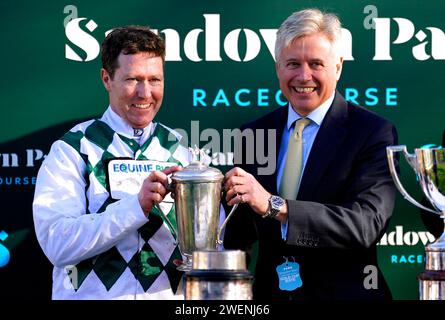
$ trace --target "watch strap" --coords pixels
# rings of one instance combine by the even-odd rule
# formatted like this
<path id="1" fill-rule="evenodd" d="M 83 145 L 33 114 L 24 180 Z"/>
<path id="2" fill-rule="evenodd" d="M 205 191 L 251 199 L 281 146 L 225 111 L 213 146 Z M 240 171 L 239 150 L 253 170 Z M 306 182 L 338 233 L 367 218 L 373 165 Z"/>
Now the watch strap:
<path id="1" fill-rule="evenodd" d="M 265 215 L 261 216 L 264 218 L 275 218 L 279 212 L 280 209 L 276 209 L 272 207 L 271 199 L 275 196 L 272 195 L 268 200 L 268 208 Z"/>

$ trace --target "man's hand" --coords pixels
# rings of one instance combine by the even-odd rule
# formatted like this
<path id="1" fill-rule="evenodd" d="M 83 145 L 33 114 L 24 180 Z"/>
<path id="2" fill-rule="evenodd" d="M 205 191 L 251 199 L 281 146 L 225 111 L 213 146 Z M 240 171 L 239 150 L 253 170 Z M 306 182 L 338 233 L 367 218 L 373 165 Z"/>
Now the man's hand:
<path id="1" fill-rule="evenodd" d="M 248 203 L 254 211 L 260 215 L 264 215 L 268 208 L 268 199 L 270 198 L 271 194 L 263 188 L 263 186 L 249 173 L 240 168 L 236 167 L 227 172 L 225 176 L 225 183 L 224 188 L 227 193 L 226 198 L 228 205 L 232 206 L 237 203 Z"/>
<path id="2" fill-rule="evenodd" d="M 144 181 L 142 185 L 138 195 L 138 199 L 142 209 L 147 216 L 155 204 L 162 202 L 166 195 L 170 192 L 167 188 L 168 184 L 168 175 L 183 169 L 179 166 L 174 166 L 160 171 L 153 171 Z"/>

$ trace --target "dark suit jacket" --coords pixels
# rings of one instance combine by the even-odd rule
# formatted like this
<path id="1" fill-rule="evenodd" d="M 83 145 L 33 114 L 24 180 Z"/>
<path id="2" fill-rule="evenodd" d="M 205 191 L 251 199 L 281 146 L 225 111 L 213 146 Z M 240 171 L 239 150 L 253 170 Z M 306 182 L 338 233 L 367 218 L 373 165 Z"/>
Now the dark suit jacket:
<path id="1" fill-rule="evenodd" d="M 333 103 L 325 117 L 313 144 L 303 175 L 297 199 L 288 199 L 289 212 L 288 217 L 289 228 L 286 241 L 282 240 L 279 220 L 265 219 L 255 213 L 246 205 L 241 205 L 228 224 L 225 233 L 225 248 L 247 250 L 258 240 L 258 254 L 255 272 L 254 299 L 294 299 L 301 300 L 324 299 L 380 299 L 391 298 L 390 292 L 380 271 L 378 271 L 377 289 L 366 289 L 364 285 L 374 273 L 364 272 L 366 265 L 377 266 L 376 244 L 388 226 L 395 200 L 395 188 L 388 169 L 385 146 L 398 144 L 395 126 L 374 113 L 347 101 L 337 92 Z M 303 286 L 291 292 L 279 290 L 276 267 L 284 262 L 283 256 L 292 257 L 299 263 Z M 283 107 L 243 127 L 254 129 L 276 129 L 276 146 L 274 151 L 278 155 L 282 134 L 287 118 L 287 108 Z M 249 164 L 245 162 L 240 166 L 252 174 L 271 194 L 278 194 L 276 184 L 276 171 L 271 175 L 258 175 L 258 163 Z"/>

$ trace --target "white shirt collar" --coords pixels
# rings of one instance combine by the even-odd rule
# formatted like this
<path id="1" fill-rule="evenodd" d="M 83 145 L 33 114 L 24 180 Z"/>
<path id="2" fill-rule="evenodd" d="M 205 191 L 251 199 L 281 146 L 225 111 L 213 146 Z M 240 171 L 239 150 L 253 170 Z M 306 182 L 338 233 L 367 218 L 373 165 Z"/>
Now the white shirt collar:
<path id="1" fill-rule="evenodd" d="M 105 122 L 116 132 L 126 137 L 139 140 L 141 145 L 152 133 L 156 125 L 151 121 L 144 129 L 142 136 L 138 137 L 134 136 L 134 129 L 122 118 L 109 106 L 102 116 L 101 120 Z"/>
<path id="2" fill-rule="evenodd" d="M 308 118 L 318 125 L 319 126 L 320 126 L 333 101 L 335 96 L 335 89 L 334 91 L 330 97 L 323 103 L 318 107 L 311 112 L 306 118 Z M 293 108 L 289 102 L 288 106 L 288 110 L 287 129 L 289 130 L 295 121 L 298 120 L 303 117 L 298 114 Z"/>

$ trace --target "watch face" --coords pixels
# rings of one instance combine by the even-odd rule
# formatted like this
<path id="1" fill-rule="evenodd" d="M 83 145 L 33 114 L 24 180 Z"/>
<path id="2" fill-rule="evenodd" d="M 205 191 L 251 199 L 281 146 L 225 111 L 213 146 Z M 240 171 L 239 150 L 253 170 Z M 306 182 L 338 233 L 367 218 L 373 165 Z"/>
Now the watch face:
<path id="1" fill-rule="evenodd" d="M 277 196 L 272 196 L 271 200 L 271 204 L 272 208 L 276 209 L 280 209 L 284 204 L 284 199 L 281 198 Z"/>

